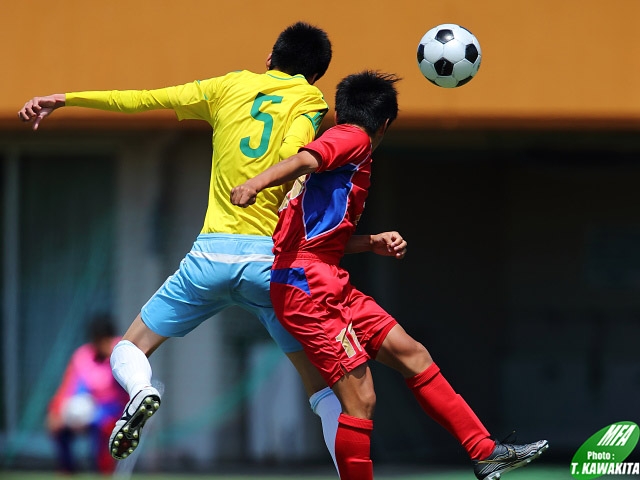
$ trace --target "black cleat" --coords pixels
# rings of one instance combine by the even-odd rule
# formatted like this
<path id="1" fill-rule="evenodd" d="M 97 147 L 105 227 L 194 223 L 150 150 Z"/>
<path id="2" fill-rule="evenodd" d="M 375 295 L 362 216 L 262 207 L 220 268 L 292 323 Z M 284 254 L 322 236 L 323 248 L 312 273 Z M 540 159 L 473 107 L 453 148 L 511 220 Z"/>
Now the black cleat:
<path id="1" fill-rule="evenodd" d="M 519 467 L 524 466 L 541 455 L 549 446 L 547 440 L 541 440 L 530 444 L 518 445 L 497 442 L 493 452 L 486 458 L 482 460 L 474 461 L 474 472 L 478 480 L 495 480 L 501 478 L 502 474 Z"/>
<path id="2" fill-rule="evenodd" d="M 117 421 L 110 437 L 109 446 L 110 452 L 113 458 L 117 460 L 121 460 L 127 458 L 138 446 L 140 439 L 141 431 L 146 422 L 160 407 L 161 400 L 158 390 L 153 387 L 146 387 L 138 392 L 129 402 L 125 408 L 122 417 Z"/>

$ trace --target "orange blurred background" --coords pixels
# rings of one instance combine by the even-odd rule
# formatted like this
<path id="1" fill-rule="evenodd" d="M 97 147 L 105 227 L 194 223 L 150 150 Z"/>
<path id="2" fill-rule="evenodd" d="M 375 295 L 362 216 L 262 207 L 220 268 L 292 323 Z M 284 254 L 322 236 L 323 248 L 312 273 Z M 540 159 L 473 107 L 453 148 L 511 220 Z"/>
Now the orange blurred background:
<path id="1" fill-rule="evenodd" d="M 0 20 L 0 52 L 3 74 L 0 78 L 0 121 L 13 126 L 17 110 L 32 96 L 69 91 L 107 89 L 151 89 L 216 76 L 238 68 L 261 71 L 273 41 L 284 26 L 301 19 L 325 28 L 333 41 L 334 60 L 326 76 L 318 84 L 332 106 L 334 85 L 345 75 L 365 68 L 394 72 L 403 78 L 400 88 L 401 122 L 483 122 L 505 124 L 594 122 L 600 127 L 612 124 L 636 125 L 640 118 L 640 43 L 637 32 L 640 4 L 637 0 L 539 0 L 535 2 L 516 2 L 507 0 L 419 2 L 412 0 L 393 2 L 371 0 L 327 1 L 312 3 L 284 0 L 278 2 L 189 0 L 178 2 L 146 0 L 98 2 L 32 0 L 4 3 Z M 479 38 L 484 59 L 477 77 L 461 89 L 436 88 L 422 77 L 416 63 L 416 47 L 423 33 L 439 23 L 459 23 Z M 67 109 L 55 118 L 101 119 L 106 122 L 119 122 L 119 117 L 88 109 Z M 175 119 L 172 113 L 153 114 L 154 120 Z"/>

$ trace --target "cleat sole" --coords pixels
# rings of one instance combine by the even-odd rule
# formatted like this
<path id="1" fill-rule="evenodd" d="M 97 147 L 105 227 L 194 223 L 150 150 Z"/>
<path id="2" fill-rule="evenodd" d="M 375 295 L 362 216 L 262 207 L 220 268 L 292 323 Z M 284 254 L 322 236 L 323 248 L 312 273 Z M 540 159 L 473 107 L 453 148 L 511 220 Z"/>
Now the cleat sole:
<path id="1" fill-rule="evenodd" d="M 121 460 L 126 458 L 135 451 L 139 444 L 139 438 L 143 427 L 148 419 L 151 418 L 160 407 L 161 403 L 160 397 L 155 394 L 148 394 L 141 402 L 140 406 L 135 410 L 133 414 L 126 414 L 131 404 L 127 405 L 125 409 L 125 413 L 120 421 L 124 420 L 125 422 L 113 437 L 110 446 L 110 451 L 113 458 L 117 460 Z"/>

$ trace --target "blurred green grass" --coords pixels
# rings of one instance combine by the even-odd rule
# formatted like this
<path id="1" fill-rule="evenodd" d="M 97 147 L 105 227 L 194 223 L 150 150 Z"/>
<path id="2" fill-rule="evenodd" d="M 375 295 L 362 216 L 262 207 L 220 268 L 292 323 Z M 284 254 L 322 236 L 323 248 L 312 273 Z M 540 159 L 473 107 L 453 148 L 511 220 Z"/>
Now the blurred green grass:
<path id="1" fill-rule="evenodd" d="M 239 474 L 196 474 L 178 473 L 174 474 L 156 473 L 136 473 L 120 476 L 114 475 L 113 479 L 120 480 L 183 480 L 291 480 L 295 479 L 314 480 L 336 480 L 335 475 L 328 474 L 300 473 L 274 474 L 266 472 L 265 473 Z M 428 469 L 410 472 L 404 467 L 399 468 L 395 472 L 393 467 L 385 467 L 376 472 L 375 480 L 475 480 L 473 473 L 470 469 L 444 470 Z M 573 480 L 568 467 L 538 467 L 531 466 L 510 472 L 504 475 L 504 480 Z M 24 472 L 0 471 L 0 479 L 5 480 L 55 480 L 59 479 L 76 480 L 104 480 L 111 477 L 102 475 L 88 474 L 77 474 L 73 476 L 66 476 L 50 472 Z M 604 479 L 609 477 L 600 477 Z"/>

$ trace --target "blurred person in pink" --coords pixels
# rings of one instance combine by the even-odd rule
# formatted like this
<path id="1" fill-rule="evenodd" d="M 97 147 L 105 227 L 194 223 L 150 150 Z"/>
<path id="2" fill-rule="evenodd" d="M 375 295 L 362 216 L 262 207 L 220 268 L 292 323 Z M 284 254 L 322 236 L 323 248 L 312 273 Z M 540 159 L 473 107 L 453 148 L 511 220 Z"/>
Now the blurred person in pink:
<path id="1" fill-rule="evenodd" d="M 110 474 L 115 470 L 115 461 L 111 456 L 107 447 L 113 424 L 118 420 L 124 407 L 128 400 L 128 396 L 113 377 L 109 361 L 111 352 L 120 339 L 115 333 L 115 327 L 110 316 L 104 313 L 93 317 L 89 325 L 90 342 L 82 345 L 75 350 L 66 368 L 61 383 L 48 406 L 47 427 L 55 442 L 59 471 L 66 473 L 74 473 L 79 469 L 73 444 L 79 435 L 88 435 L 90 448 L 90 467 L 99 473 Z"/>

